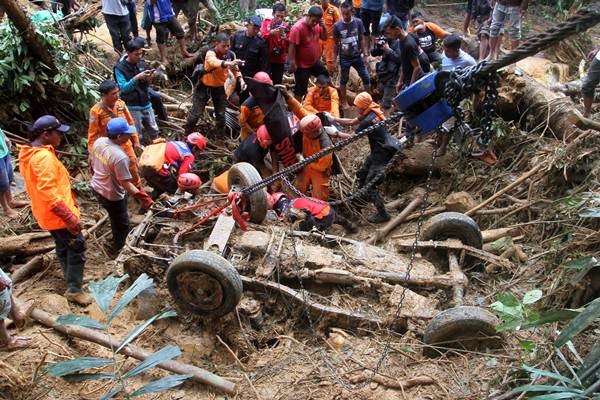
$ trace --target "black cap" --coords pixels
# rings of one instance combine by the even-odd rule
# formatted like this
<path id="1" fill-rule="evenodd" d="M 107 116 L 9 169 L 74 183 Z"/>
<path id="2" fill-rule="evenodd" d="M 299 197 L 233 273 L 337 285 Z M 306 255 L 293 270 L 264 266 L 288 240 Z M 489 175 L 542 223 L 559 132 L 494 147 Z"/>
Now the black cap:
<path id="1" fill-rule="evenodd" d="M 37 119 L 30 128 L 29 131 L 34 133 L 38 133 L 46 131 L 54 130 L 58 131 L 62 133 L 66 133 L 70 128 L 70 126 L 62 124 L 56 117 L 50 115 L 46 115 Z"/>

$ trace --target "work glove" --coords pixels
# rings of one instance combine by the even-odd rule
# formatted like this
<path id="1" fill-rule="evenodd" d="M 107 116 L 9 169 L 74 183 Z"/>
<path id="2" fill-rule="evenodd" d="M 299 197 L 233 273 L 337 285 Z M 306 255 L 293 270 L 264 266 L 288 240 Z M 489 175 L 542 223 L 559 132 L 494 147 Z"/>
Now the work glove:
<path id="1" fill-rule="evenodd" d="M 70 210 L 64 201 L 60 201 L 54 205 L 51 210 L 53 212 L 60 218 L 61 218 L 66 225 L 67 230 L 74 235 L 78 235 L 81 231 L 80 222 L 79 218 Z"/>
<path id="2" fill-rule="evenodd" d="M 143 190 L 139 190 L 138 192 L 134 194 L 134 198 L 140 203 L 141 207 L 145 210 L 149 209 L 152 205 L 154 203 L 151 197 Z"/>

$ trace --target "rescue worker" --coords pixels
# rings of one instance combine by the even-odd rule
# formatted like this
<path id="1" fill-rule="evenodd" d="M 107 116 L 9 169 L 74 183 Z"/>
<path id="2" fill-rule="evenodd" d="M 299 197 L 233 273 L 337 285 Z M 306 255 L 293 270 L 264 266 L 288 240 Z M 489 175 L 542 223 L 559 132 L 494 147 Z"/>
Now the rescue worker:
<path id="1" fill-rule="evenodd" d="M 89 305 L 92 301 L 91 297 L 82 291 L 85 260 L 85 239 L 81 232 L 80 219 L 80 212 L 71 189 L 70 179 L 68 171 L 58 159 L 54 149 L 59 146 L 63 136 L 71 128 L 67 125 L 63 125 L 55 116 L 46 115 L 37 119 L 29 130 L 29 136 L 30 144 L 19 146 L 19 166 L 20 172 L 24 179 L 27 192 L 31 200 L 32 213 L 38 224 L 43 229 L 48 230 L 54 239 L 56 246 L 56 254 L 60 262 L 66 283 L 66 290 L 64 297 L 69 301 L 85 306 Z"/>
<path id="2" fill-rule="evenodd" d="M 391 136 L 388 130 L 383 126 L 376 129 L 368 135 L 370 150 L 370 154 L 362 165 L 357 174 L 359 181 L 359 189 L 372 180 L 380 173 L 384 170 L 386 166 L 399 149 L 399 144 L 397 140 Z M 357 132 L 367 128 L 381 121 L 385 120 L 385 116 L 377 103 L 373 102 L 371 95 L 366 92 L 362 92 L 356 96 L 354 103 L 359 115 L 357 118 L 348 119 L 346 118 L 339 118 L 335 119 L 339 124 L 351 126 L 358 125 Z M 380 184 L 383 180 L 383 175 L 367 193 L 377 212 L 369 216 L 367 220 L 372 223 L 380 223 L 388 221 L 390 217 L 385 208 L 384 202 L 382 197 L 376 189 L 375 186 Z"/>
<path id="3" fill-rule="evenodd" d="M 243 76 L 254 76 L 258 71 L 270 72 L 270 69 L 267 45 L 265 41 L 259 34 L 262 22 L 258 16 L 249 16 L 246 21 L 246 29 L 242 31 L 238 31 L 231 39 L 231 49 L 239 59 L 244 60 L 244 62 L 240 67 L 240 71 Z"/>
<path id="4" fill-rule="evenodd" d="M 130 113 L 135 123 L 136 130 L 142 142 L 149 143 L 158 136 L 159 132 L 152 106 L 149 92 L 150 84 L 153 81 L 154 71 L 147 68 L 143 56 L 144 39 L 138 37 L 129 41 L 126 46 L 127 54 L 118 61 L 114 68 L 114 73 L 115 79 L 120 89 L 120 97 L 125 102 Z M 145 128 L 148 135 L 144 135 L 143 127 Z"/>
<path id="5" fill-rule="evenodd" d="M 263 124 L 264 114 L 262 110 L 259 106 L 257 99 L 251 95 L 241 104 L 240 109 L 239 121 L 240 123 L 240 134 L 242 141 L 253 133 Z M 273 86 L 273 82 L 270 77 L 266 72 L 260 71 L 253 76 L 253 79 Z"/>
<path id="6" fill-rule="evenodd" d="M 131 141 L 131 135 L 135 134 L 135 128 L 129 124 L 125 118 L 117 117 L 108 121 L 106 125 L 106 137 L 100 137 L 94 143 L 90 151 L 89 164 L 92 171 L 91 188 L 100 205 L 107 210 L 111 222 L 112 242 L 110 253 L 117 254 L 124 245 L 130 229 L 126 192 L 138 200 L 143 209 L 148 209 L 153 202 L 149 195 L 142 189 L 134 185 L 132 175 L 130 171 L 130 159 L 123 149 L 123 145 Z"/>
<path id="7" fill-rule="evenodd" d="M 333 28 L 335 23 L 339 21 L 341 17 L 339 9 L 330 3 L 329 0 L 321 0 L 321 6 L 323 13 L 322 19 L 327 32 L 327 37 L 325 40 L 321 40 L 321 47 L 325 56 L 326 66 L 331 75 L 335 69 L 335 57 L 334 52 L 335 42 L 333 36 Z"/>
<path id="8" fill-rule="evenodd" d="M 117 84 L 111 80 L 106 80 L 99 85 L 100 101 L 92 107 L 89 114 L 88 135 L 88 153 L 91 154 L 92 147 L 97 139 L 107 136 L 107 125 L 110 120 L 118 117 L 123 118 L 132 126 L 134 131 L 129 137 L 129 141 L 124 142 L 121 146 L 129 159 L 129 167 L 132 178 L 132 182 L 137 188 L 141 188 L 141 182 L 139 174 L 139 168 L 136 154 L 141 154 L 141 148 L 138 135 L 135 130 L 135 123 L 124 101 L 119 98 L 119 89 Z"/>
<path id="9" fill-rule="evenodd" d="M 324 201 L 328 201 L 329 193 L 330 179 L 333 163 L 333 154 L 329 154 L 307 165 L 298 175 L 294 184 L 302 193 L 307 194 L 310 187 L 313 197 Z M 309 114 L 300 120 L 300 130 L 302 134 L 302 154 L 305 159 L 319 152 L 323 149 L 332 145 L 332 141 L 328 135 L 323 129 L 322 122 L 318 116 L 314 114 Z"/>
<path id="10" fill-rule="evenodd" d="M 265 160 L 267 153 L 269 153 L 272 141 L 265 125 L 261 125 L 256 132 L 251 134 L 243 140 L 233 153 L 233 159 L 235 163 L 243 162 L 247 162 L 253 165 L 259 172 L 263 178 L 265 178 L 271 175 L 271 169 L 266 165 Z M 275 160 L 275 152 L 271 150 L 271 156 L 272 160 Z"/>
<path id="11" fill-rule="evenodd" d="M 142 175 L 154 190 L 153 195 L 156 197 L 165 192 L 173 194 L 178 190 L 178 179 L 181 175 L 189 173 L 196 157 L 206 149 L 207 141 L 203 135 L 197 132 L 193 132 L 187 136 L 186 142 L 178 141 L 171 141 L 167 142 L 163 139 L 157 139 L 152 145 L 146 146 L 140 158 L 140 170 Z"/>
<path id="12" fill-rule="evenodd" d="M 299 229 L 302 231 L 309 231 L 315 228 L 320 231 L 326 232 L 334 223 L 340 225 L 349 233 L 353 233 L 357 232 L 356 226 L 335 211 L 328 203 L 314 198 L 308 197 L 288 199 L 284 193 L 280 192 L 267 195 L 267 200 L 269 205 L 279 217 L 285 218 L 292 223 L 299 221 Z"/>
<path id="13" fill-rule="evenodd" d="M 261 34 L 267 44 L 270 67 L 270 73 L 274 84 L 281 84 L 283 79 L 287 54 L 289 26 L 285 20 L 287 14 L 286 7 L 283 3 L 275 3 L 272 8 L 273 18 L 265 18 L 262 23 L 261 30 Z"/>
<path id="14" fill-rule="evenodd" d="M 229 50 L 230 44 L 228 35 L 224 33 L 220 33 L 215 36 L 215 41 L 213 47 L 207 51 L 204 60 L 197 59 L 196 69 L 200 69 L 199 76 L 199 81 L 195 83 L 195 87 L 192 99 L 192 108 L 189 113 L 186 120 L 185 129 L 186 134 L 193 132 L 198 121 L 204 112 L 204 109 L 210 97 L 213 103 L 216 122 L 216 126 L 221 132 L 225 126 L 225 117 L 226 97 L 224 85 L 230 71 L 238 80 L 241 76 L 239 70 L 235 67 L 242 64 L 242 60 L 236 60 L 233 52 Z"/>
<path id="15" fill-rule="evenodd" d="M 319 75 L 316 80 L 316 86 L 310 88 L 306 95 L 302 106 L 310 113 L 327 112 L 336 118 L 340 116 L 339 106 L 340 106 L 337 90 L 331 86 L 331 80 L 329 76 L 325 75 Z"/>

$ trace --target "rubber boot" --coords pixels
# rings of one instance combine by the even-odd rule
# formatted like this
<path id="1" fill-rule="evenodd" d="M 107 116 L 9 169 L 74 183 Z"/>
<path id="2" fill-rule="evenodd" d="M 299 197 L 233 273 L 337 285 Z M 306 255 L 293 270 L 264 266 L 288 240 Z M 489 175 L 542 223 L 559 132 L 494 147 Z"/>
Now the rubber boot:
<path id="1" fill-rule="evenodd" d="M 377 193 L 372 195 L 372 202 L 376 208 L 377 212 L 367 217 L 367 221 L 374 224 L 377 224 L 389 221 L 391 217 L 387 212 L 383 201 L 382 197 Z"/>

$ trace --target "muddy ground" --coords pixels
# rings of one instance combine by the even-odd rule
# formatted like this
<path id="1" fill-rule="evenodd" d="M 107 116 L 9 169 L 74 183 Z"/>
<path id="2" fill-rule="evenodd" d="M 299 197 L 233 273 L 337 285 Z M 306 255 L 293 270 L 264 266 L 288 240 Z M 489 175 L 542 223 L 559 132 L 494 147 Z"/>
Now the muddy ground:
<path id="1" fill-rule="evenodd" d="M 422 355 L 424 322 L 410 319 L 407 326 L 394 331 L 383 329 L 342 329 L 324 319 L 307 317 L 304 309 L 281 298 L 260 293 L 244 293 L 243 304 L 253 298 L 262 304 L 263 322 L 258 328 L 240 311 L 218 319 L 202 319 L 180 309 L 177 317 L 160 321 L 146 330 L 134 343 L 152 352 L 168 344 L 178 344 L 184 353 L 178 360 L 204 368 L 236 383 L 239 389 L 235 396 L 224 395 L 199 384 L 189 382 L 169 392 L 145 397 L 156 399 L 465 399 L 483 399 L 506 391 L 517 384 L 530 381 L 518 369 L 521 364 L 543 365 L 556 335 L 557 324 L 542 329 L 501 334 L 501 347 L 472 350 L 452 350 L 439 357 L 429 358 Z M 466 294 L 465 304 L 488 307 L 498 293 L 509 291 L 519 295 L 538 287 L 545 291 L 544 307 L 555 308 L 569 305 L 569 274 L 558 267 L 564 258 L 561 247 L 567 226 L 579 226 L 578 218 L 560 213 L 555 201 L 590 187 L 562 180 L 563 171 L 556 168 L 549 174 L 528 181 L 488 207 L 495 209 L 510 207 L 521 202 L 540 202 L 504 213 L 475 216 L 482 230 L 518 225 L 522 233 L 515 239 L 528 257 L 524 263 L 512 257 L 512 269 L 501 269 L 488 265 L 481 265 L 469 271 L 470 286 Z M 34 348 L 0 355 L 0 399 L 97 399 L 110 388 L 102 382 L 69 383 L 44 375 L 43 367 L 53 362 L 81 356 L 109 357 L 108 350 L 94 344 L 66 337 L 40 325 L 29 324 L 20 334 L 34 337 Z M 505 133 L 497 142 L 498 163 L 492 167 L 461 154 L 453 147 L 443 168 L 431 178 L 428 209 L 441 206 L 449 194 L 465 190 L 477 202 L 481 202 L 531 168 L 536 161 L 553 156 L 563 141 L 507 127 Z M 101 319 L 101 314 L 95 305 L 84 308 L 68 304 L 61 295 L 65 289 L 58 262 L 49 256 L 42 271 L 16 287 L 16 293 L 20 300 L 35 300 L 36 306 L 56 315 L 75 313 Z M 365 310 L 384 319 L 395 309 L 386 303 L 389 293 L 299 281 L 295 284 L 318 294 L 316 301 L 355 311 Z M 86 282 L 122 273 L 122 265 L 114 265 L 103 248 L 110 238 L 109 227 L 105 224 L 88 239 Z M 390 171 L 383 187 L 388 202 L 403 197 L 407 203 L 414 188 L 427 186 L 424 175 L 407 176 L 401 169 Z M 349 238 L 366 240 L 376 229 L 365 218 L 373 209 L 365 203 L 340 210 L 359 225 L 359 232 Z M 0 236 L 8 241 L 11 235 L 37 230 L 28 209 L 24 209 L 16 222 L 0 216 Z M 360 141 L 339 155 L 351 179 L 368 149 L 366 141 Z M 135 319 L 140 304 L 133 304 L 111 326 L 111 336 L 122 337 L 141 321 Z M 393 232 L 400 239 L 389 239 L 380 244 L 385 250 L 398 251 L 395 241 L 412 237 L 419 224 L 414 219 Z M 94 201 L 80 199 L 84 225 L 91 227 L 103 212 Z M 462 18 L 459 9 L 434 9 L 433 13 L 447 26 L 460 27 Z M 448 306 L 448 293 L 440 289 L 422 290 L 441 310 Z M 176 308 L 163 282 L 157 282 L 158 308 Z M 594 331 L 578 336 L 575 345 L 583 356 L 594 341 Z M 389 383 L 420 377 L 429 384 L 391 388 Z M 156 369 L 137 378 L 132 382 L 135 387 L 165 374 Z M 573 235 L 582 242 L 593 240 L 594 230 L 586 227 Z M 331 186 L 348 192 L 352 181 L 342 176 Z M 225 149 L 232 145 L 207 133 L 216 150 Z M 26 258 L 1 259 L 6 267 L 24 263 Z M 536 350 L 524 350 L 519 343 L 525 339 L 537 344 Z M 131 203 L 132 222 L 142 221 L 136 205 Z M 544 20 L 540 15 L 528 16 L 527 25 L 532 26 Z M 419 143 L 414 151 L 427 153 L 432 143 Z M 582 244 L 568 251 L 578 254 L 588 249 Z M 121 366 L 127 368 L 135 361 L 124 359 Z M 378 372 L 377 382 L 370 379 L 373 370 Z M 283 225 L 271 222 L 263 230 Z M 234 260 L 243 268 L 246 261 Z M 343 235 L 343 230 L 337 229 L 332 233 Z M 209 175 L 219 171 L 206 171 Z"/>

